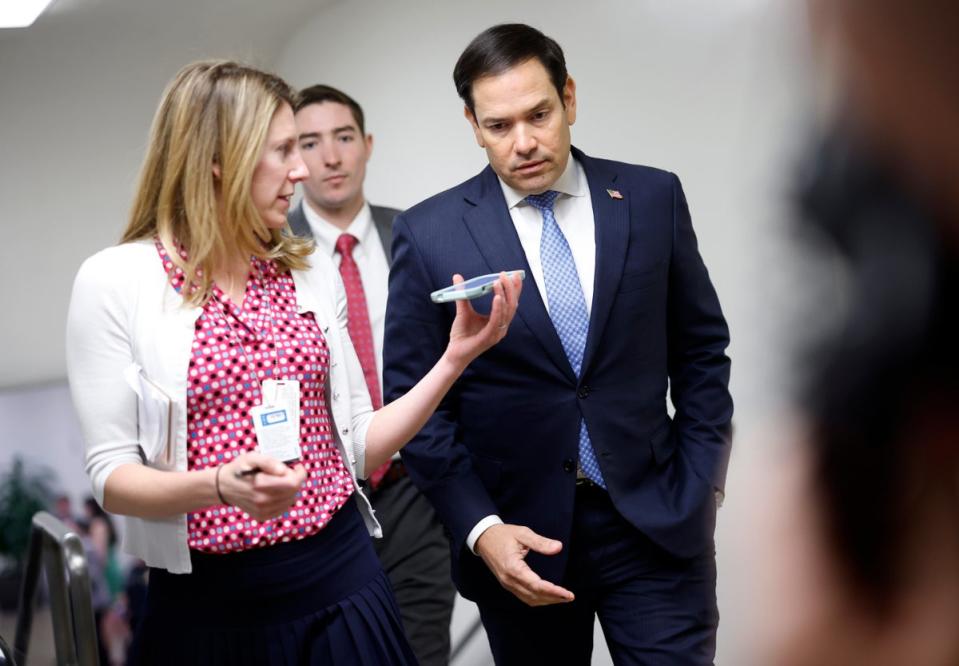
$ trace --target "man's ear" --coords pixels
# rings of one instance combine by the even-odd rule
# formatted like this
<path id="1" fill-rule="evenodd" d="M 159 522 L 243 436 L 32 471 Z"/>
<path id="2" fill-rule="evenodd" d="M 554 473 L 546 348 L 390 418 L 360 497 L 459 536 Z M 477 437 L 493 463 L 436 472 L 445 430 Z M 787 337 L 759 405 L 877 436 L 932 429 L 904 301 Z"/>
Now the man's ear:
<path id="1" fill-rule="evenodd" d="M 563 99 L 568 123 L 571 127 L 575 122 L 576 116 L 576 107 L 575 80 L 570 76 L 568 76 L 563 91 Z"/>
<path id="2" fill-rule="evenodd" d="M 366 158 L 368 161 L 372 154 L 373 150 L 374 142 L 374 138 L 371 133 L 365 135 L 364 140 L 366 151 Z"/>
<path id="3" fill-rule="evenodd" d="M 483 139 L 481 131 L 474 114 L 469 108 L 468 106 L 464 105 L 464 116 L 472 126 L 477 143 L 481 148 L 485 148 L 485 143 Z"/>

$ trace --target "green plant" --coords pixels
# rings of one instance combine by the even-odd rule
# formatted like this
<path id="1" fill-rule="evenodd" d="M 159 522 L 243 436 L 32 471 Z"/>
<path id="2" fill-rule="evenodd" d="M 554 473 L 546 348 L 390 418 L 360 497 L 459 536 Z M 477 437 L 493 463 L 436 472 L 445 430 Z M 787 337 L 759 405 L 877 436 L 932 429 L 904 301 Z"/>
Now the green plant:
<path id="1" fill-rule="evenodd" d="M 48 468 L 39 468 L 28 469 L 21 456 L 15 456 L 10 470 L 0 475 L 0 558 L 19 572 L 29 544 L 33 516 L 36 512 L 48 509 L 51 505 L 54 494 L 52 490 L 54 475 Z"/>

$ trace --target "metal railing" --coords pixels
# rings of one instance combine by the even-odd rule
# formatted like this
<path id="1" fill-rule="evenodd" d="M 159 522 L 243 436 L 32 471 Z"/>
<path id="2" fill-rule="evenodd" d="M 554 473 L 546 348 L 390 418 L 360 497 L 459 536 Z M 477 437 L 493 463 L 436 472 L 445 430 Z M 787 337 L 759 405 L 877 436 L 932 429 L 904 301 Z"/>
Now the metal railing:
<path id="1" fill-rule="evenodd" d="M 99 666 L 97 638 L 87 560 L 80 537 L 54 516 L 46 512 L 38 512 L 34 517 L 27 562 L 21 589 L 14 644 L 14 658 L 18 666 L 26 666 L 28 647 L 41 568 L 46 573 L 58 665 L 67 666 Z"/>

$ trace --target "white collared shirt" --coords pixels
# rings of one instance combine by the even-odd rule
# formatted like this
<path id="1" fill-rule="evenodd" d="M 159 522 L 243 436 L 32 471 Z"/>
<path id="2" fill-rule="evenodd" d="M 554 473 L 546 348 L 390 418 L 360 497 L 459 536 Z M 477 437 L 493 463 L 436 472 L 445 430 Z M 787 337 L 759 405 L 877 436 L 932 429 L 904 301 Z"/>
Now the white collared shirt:
<path id="1" fill-rule="evenodd" d="M 550 189 L 560 192 L 554 204 L 554 216 L 570 247 L 583 290 L 587 311 L 591 313 L 596 262 L 595 223 L 589 189 L 583 168 L 571 155 L 565 170 Z M 540 211 L 525 201 L 525 195 L 510 187 L 499 178 L 508 209 L 532 273 L 532 279 L 549 311 L 549 304 L 545 286 L 540 250 L 543 222 Z M 480 520 L 469 533 L 466 540 L 468 548 L 475 553 L 475 544 L 481 534 L 489 527 L 503 522 L 498 515 L 489 515 Z"/>
<path id="2" fill-rule="evenodd" d="M 370 205 L 366 202 L 345 231 L 324 219 L 304 199 L 302 203 L 303 211 L 316 242 L 317 252 L 322 252 L 331 257 L 338 268 L 342 257 L 336 250 L 336 241 L 342 233 L 348 233 L 356 237 L 359 241 L 353 248 L 353 258 L 359 270 L 366 299 L 373 340 L 379 382 L 382 392 L 382 362 L 385 314 L 388 292 L 389 263 L 373 220 Z"/>
<path id="3" fill-rule="evenodd" d="M 554 204 L 554 214 L 557 224 L 569 243 L 585 298 L 587 312 L 591 313 L 595 267 L 595 224 L 588 184 L 582 166 L 570 155 L 565 170 L 550 189 L 560 193 Z M 515 190 L 499 179 L 509 212 L 531 270 L 533 279 L 548 310 L 549 304 L 546 292 L 540 252 L 540 244 L 543 226 L 543 218 L 539 210 L 525 201 L 525 195 Z"/>

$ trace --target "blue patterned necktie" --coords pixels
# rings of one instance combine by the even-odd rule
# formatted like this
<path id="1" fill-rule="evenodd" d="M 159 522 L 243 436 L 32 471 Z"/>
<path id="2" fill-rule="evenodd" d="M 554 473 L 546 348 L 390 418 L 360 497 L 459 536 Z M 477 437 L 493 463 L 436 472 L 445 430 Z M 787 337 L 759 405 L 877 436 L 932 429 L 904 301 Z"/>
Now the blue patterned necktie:
<path id="1" fill-rule="evenodd" d="M 554 216 L 553 207 L 559 192 L 550 190 L 542 194 L 526 196 L 526 201 L 541 212 L 543 220 L 540 251 L 549 314 L 567 357 L 576 376 L 580 377 L 589 323 L 589 319 L 582 287 L 569 245 Z M 602 487 L 606 487 L 594 453 L 585 422 L 581 419 L 579 437 L 579 465 L 586 477 Z"/>

